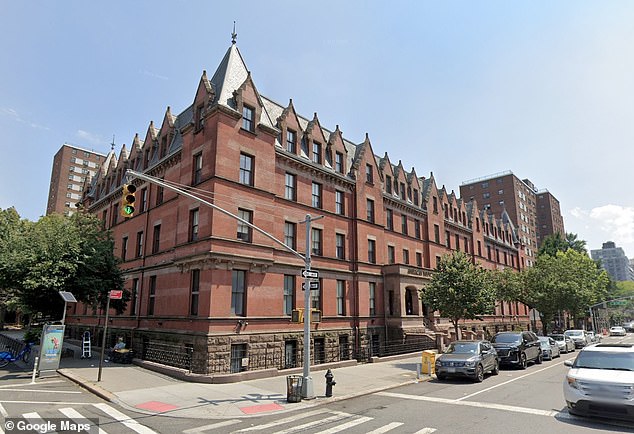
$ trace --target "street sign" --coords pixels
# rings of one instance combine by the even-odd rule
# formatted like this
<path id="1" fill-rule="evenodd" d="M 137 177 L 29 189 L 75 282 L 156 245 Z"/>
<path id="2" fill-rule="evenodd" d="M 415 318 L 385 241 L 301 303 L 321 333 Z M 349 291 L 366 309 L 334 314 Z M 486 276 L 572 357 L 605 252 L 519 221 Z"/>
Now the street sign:
<path id="1" fill-rule="evenodd" d="M 123 293 L 123 291 L 121 290 L 111 290 L 110 293 L 110 299 L 122 299 Z"/>
<path id="2" fill-rule="evenodd" d="M 309 289 L 312 290 L 318 290 L 319 288 L 319 281 L 309 281 Z M 305 283 L 307 282 L 302 282 L 302 290 L 305 290 Z"/>
<path id="3" fill-rule="evenodd" d="M 302 275 L 304 278 L 308 278 L 315 279 L 319 278 L 319 272 L 316 270 L 306 270 L 305 268 L 302 272 Z"/>
<path id="4" fill-rule="evenodd" d="M 619 300 L 615 301 L 608 301 L 608 305 L 611 306 L 623 306 L 627 305 L 627 301 L 623 300 Z"/>

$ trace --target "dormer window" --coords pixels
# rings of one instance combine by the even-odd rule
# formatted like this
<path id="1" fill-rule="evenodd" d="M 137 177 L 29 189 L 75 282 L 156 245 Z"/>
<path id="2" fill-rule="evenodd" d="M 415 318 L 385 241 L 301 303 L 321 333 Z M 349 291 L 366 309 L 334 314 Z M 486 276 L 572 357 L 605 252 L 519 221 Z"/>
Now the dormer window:
<path id="1" fill-rule="evenodd" d="M 196 109 L 195 116 L 195 130 L 196 132 L 200 131 L 203 127 L 203 114 L 204 104 L 200 104 Z"/>
<path id="2" fill-rule="evenodd" d="M 322 153 L 321 144 L 317 142 L 313 142 L 312 151 L 312 161 L 317 164 L 322 164 Z"/>
<path id="3" fill-rule="evenodd" d="M 393 193 L 392 192 L 392 178 L 388 175 L 386 175 L 386 192 L 389 194 Z"/>
<path id="4" fill-rule="evenodd" d="M 366 182 L 372 184 L 373 182 L 373 169 L 371 165 L 370 164 L 366 164 Z"/>
<path id="5" fill-rule="evenodd" d="M 255 123 L 255 112 L 253 108 L 246 105 L 244 105 L 243 108 L 242 124 L 242 128 L 248 131 L 253 132 Z"/>
<path id="6" fill-rule="evenodd" d="M 336 172 L 343 174 L 344 172 L 344 167 L 343 154 L 339 152 L 336 152 L 335 157 L 335 168 Z"/>
<path id="7" fill-rule="evenodd" d="M 286 150 L 289 152 L 296 154 L 297 135 L 295 131 L 291 130 L 287 130 L 286 139 Z"/>

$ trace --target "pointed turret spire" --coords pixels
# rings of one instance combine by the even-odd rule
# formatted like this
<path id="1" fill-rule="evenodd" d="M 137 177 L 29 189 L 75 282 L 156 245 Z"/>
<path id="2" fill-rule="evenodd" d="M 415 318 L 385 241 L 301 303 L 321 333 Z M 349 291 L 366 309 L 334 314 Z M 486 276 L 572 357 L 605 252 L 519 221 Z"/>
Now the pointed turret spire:
<path id="1" fill-rule="evenodd" d="M 236 23 L 234 20 L 233 25 L 233 31 L 231 35 L 232 39 L 232 44 L 236 44 L 237 37 L 236 28 Z"/>

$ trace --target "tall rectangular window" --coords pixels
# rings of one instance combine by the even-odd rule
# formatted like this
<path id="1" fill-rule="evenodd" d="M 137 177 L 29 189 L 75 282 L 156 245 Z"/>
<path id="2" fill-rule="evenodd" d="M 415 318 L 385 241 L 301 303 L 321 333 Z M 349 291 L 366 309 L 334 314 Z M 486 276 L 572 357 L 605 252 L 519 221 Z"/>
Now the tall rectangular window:
<path id="1" fill-rule="evenodd" d="M 469 247 L 468 238 L 466 237 L 463 238 L 464 248 L 466 253 L 470 253 L 469 251 Z"/>
<path id="2" fill-rule="evenodd" d="M 246 105 L 243 106 L 242 127 L 244 129 L 252 132 L 254 131 L 255 117 L 255 113 L 253 108 Z"/>
<path id="3" fill-rule="evenodd" d="M 388 259 L 388 264 L 394 264 L 395 262 L 395 250 L 394 246 L 389 246 L 387 247 Z"/>
<path id="4" fill-rule="evenodd" d="M 284 275 L 284 284 L 283 303 L 284 315 L 291 316 L 294 305 L 295 276 L 291 275 Z"/>
<path id="5" fill-rule="evenodd" d="M 316 142 L 313 142 L 313 144 L 312 161 L 317 164 L 321 164 L 322 162 L 322 153 L 321 144 Z"/>
<path id="6" fill-rule="evenodd" d="M 312 228 L 311 231 L 311 236 L 312 254 L 317 255 L 322 255 L 322 230 L 320 229 Z"/>
<path id="7" fill-rule="evenodd" d="M 154 226 L 153 234 L 152 253 L 154 254 L 158 252 L 160 248 L 160 239 L 161 225 L 160 224 Z"/>
<path id="8" fill-rule="evenodd" d="M 254 167 L 254 157 L 243 153 L 240 153 L 240 167 L 239 182 L 246 185 L 252 186 L 254 185 L 253 181 Z"/>
<path id="9" fill-rule="evenodd" d="M 402 200 L 405 200 L 406 194 L 405 185 L 402 181 L 400 184 L 400 196 Z"/>
<path id="10" fill-rule="evenodd" d="M 369 282 L 369 315 L 374 316 L 376 313 L 376 283 L 374 282 Z"/>
<path id="11" fill-rule="evenodd" d="M 322 308 L 321 303 L 321 297 L 322 279 L 319 279 L 319 288 L 317 289 L 310 290 L 311 292 L 311 308 L 316 309 L 320 309 Z"/>
<path id="12" fill-rule="evenodd" d="M 402 223 L 401 221 L 402 230 L 402 234 L 407 235 L 408 233 L 408 223 L 407 216 L 403 214 L 401 216 Z"/>
<path id="13" fill-rule="evenodd" d="M 420 205 L 419 204 L 419 191 L 416 189 L 414 189 L 413 201 L 416 206 Z"/>
<path id="14" fill-rule="evenodd" d="M 191 272 L 191 281 L 190 304 L 190 316 L 198 316 L 199 297 L 200 275 L 200 269 L 192 269 Z"/>
<path id="15" fill-rule="evenodd" d="M 252 228 L 248 225 L 241 221 L 238 221 L 237 232 L 237 239 L 247 242 L 252 242 Z M 238 211 L 238 217 L 252 224 L 253 217 L 253 213 L 252 211 L 239 208 Z"/>
<path id="16" fill-rule="evenodd" d="M 455 234 L 455 249 L 458 251 L 460 251 L 460 236 L 457 234 Z"/>
<path id="17" fill-rule="evenodd" d="M 242 270 L 232 270 L 232 282 L 231 305 L 231 314 L 239 316 L 245 316 L 246 296 L 246 271 Z"/>
<path id="18" fill-rule="evenodd" d="M 373 169 L 372 165 L 368 164 L 366 164 L 366 182 L 372 184 L 373 182 Z"/>
<path id="19" fill-rule="evenodd" d="M 125 261 L 127 256 L 128 242 L 128 238 L 127 236 L 122 238 L 121 261 Z"/>
<path id="20" fill-rule="evenodd" d="M 322 185 L 318 183 L 313 182 L 312 185 L 312 206 L 316 208 L 322 208 Z"/>
<path id="21" fill-rule="evenodd" d="M 152 275 L 154 276 L 150 276 L 149 287 L 148 313 L 148 317 L 154 315 L 155 302 L 156 294 L 156 275 Z"/>
<path id="22" fill-rule="evenodd" d="M 189 223 L 189 241 L 194 241 L 198 240 L 199 226 L 199 209 L 190 210 Z"/>
<path id="23" fill-rule="evenodd" d="M 336 291 L 337 291 L 336 295 L 337 315 L 341 316 L 345 315 L 345 299 L 346 295 L 345 286 L 345 281 L 341 280 L 336 280 Z"/>
<path id="24" fill-rule="evenodd" d="M 345 235 L 343 234 L 336 234 L 336 257 L 339 259 L 345 259 Z"/>
<path id="25" fill-rule="evenodd" d="M 405 249 L 404 248 L 402 252 L 403 256 L 403 263 L 407 265 L 409 264 L 409 250 Z"/>
<path id="26" fill-rule="evenodd" d="M 193 169 L 192 184 L 194 185 L 199 184 L 202 180 L 202 170 L 203 166 L 202 153 L 199 153 L 193 156 Z"/>
<path id="27" fill-rule="evenodd" d="M 434 240 L 436 244 L 440 244 L 440 237 L 439 233 L 440 230 L 439 225 L 434 224 Z"/>
<path id="28" fill-rule="evenodd" d="M 200 131 L 203 127 L 204 113 L 204 105 L 202 104 L 196 108 L 195 115 L 195 132 L 196 132 Z M 146 166 L 147 168 L 147 163 Z"/>
<path id="29" fill-rule="evenodd" d="M 132 291 L 130 303 L 130 310 L 131 314 L 136 316 L 137 314 L 138 302 L 139 284 L 139 280 L 138 278 L 134 278 L 132 284 Z"/>
<path id="30" fill-rule="evenodd" d="M 415 257 L 416 255 L 416 264 L 418 267 L 422 267 L 422 253 L 420 252 L 416 252 Z"/>
<path id="31" fill-rule="evenodd" d="M 370 199 L 366 199 L 367 207 L 367 221 L 373 223 L 375 219 L 374 214 L 374 201 Z"/>
<path id="32" fill-rule="evenodd" d="M 477 252 L 478 256 L 482 256 L 482 249 L 481 242 L 479 239 L 477 242 Z"/>
<path id="33" fill-rule="evenodd" d="M 138 233 L 137 231 L 136 248 L 136 257 L 141 257 L 143 254 L 143 231 L 139 231 Z"/>
<path id="34" fill-rule="evenodd" d="M 421 232 L 420 221 L 416 219 L 414 219 L 415 238 L 420 239 L 421 239 Z"/>
<path id="35" fill-rule="evenodd" d="M 341 215 L 345 215 L 345 199 L 344 192 L 336 190 L 335 195 L 336 214 Z"/>
<path id="36" fill-rule="evenodd" d="M 386 176 L 386 183 L 385 181 L 386 192 L 389 194 L 393 193 L 392 192 L 392 180 L 391 176 L 387 175 Z"/>
<path id="37" fill-rule="evenodd" d="M 451 239 L 449 231 L 445 231 L 445 241 L 446 247 L 450 249 L 451 247 Z"/>
<path id="38" fill-rule="evenodd" d="M 368 262 L 372 263 L 376 263 L 376 241 L 374 240 L 368 240 Z"/>
<path id="39" fill-rule="evenodd" d="M 386 228 L 391 231 L 393 230 L 393 211 L 390 209 L 386 209 Z"/>
<path id="40" fill-rule="evenodd" d="M 148 192 L 147 188 L 143 188 L 141 191 L 140 212 L 142 212 L 146 211 L 147 207 L 148 196 Z"/>
<path id="41" fill-rule="evenodd" d="M 344 165 L 343 154 L 339 152 L 336 152 L 335 157 L 335 169 L 337 173 L 343 174 L 344 172 Z"/>
<path id="42" fill-rule="evenodd" d="M 287 172 L 285 175 L 285 199 L 296 201 L 297 198 L 296 193 L 296 175 Z"/>
<path id="43" fill-rule="evenodd" d="M 287 130 L 286 141 L 286 147 L 287 151 L 296 154 L 297 152 L 296 146 L 297 142 L 297 139 L 296 132 L 292 130 Z"/>
<path id="44" fill-rule="evenodd" d="M 285 245 L 293 249 L 296 249 L 296 224 L 291 222 L 285 222 L 284 229 L 284 241 Z"/>

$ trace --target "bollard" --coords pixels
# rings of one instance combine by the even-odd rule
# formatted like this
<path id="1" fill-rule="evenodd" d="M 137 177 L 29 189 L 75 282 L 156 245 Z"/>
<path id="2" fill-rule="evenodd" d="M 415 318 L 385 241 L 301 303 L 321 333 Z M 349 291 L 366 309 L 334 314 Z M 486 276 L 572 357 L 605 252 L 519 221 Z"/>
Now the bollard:
<path id="1" fill-rule="evenodd" d="M 35 358 L 33 370 L 32 375 L 32 379 L 30 384 L 35 384 L 35 380 L 38 366 L 39 359 L 40 358 L 36 356 Z"/>
<path id="2" fill-rule="evenodd" d="M 431 359 L 428 359 L 428 374 L 430 378 L 432 375 L 432 366 Z"/>
<path id="3" fill-rule="evenodd" d="M 417 380 L 420 380 L 421 377 L 422 365 L 421 363 L 416 364 L 417 372 L 416 376 Z"/>
<path id="4" fill-rule="evenodd" d="M 334 380 L 334 376 L 332 373 L 330 369 L 328 369 L 326 375 L 325 374 L 326 382 L 326 391 L 325 396 L 328 397 L 332 397 L 332 387 L 337 384 Z"/>

